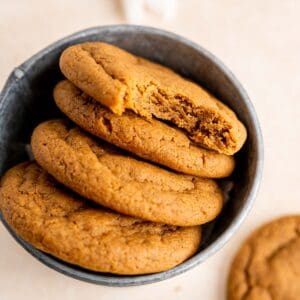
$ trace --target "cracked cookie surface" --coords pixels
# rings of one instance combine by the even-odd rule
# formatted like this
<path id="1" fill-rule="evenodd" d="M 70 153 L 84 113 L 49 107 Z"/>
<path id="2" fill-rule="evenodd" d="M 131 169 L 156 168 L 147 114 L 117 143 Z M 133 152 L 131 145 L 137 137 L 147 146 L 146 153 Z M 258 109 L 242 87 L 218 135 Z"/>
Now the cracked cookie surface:
<path id="1" fill-rule="evenodd" d="M 32 244 L 37 248 L 70 263 L 92 270 L 97 271 L 121 274 L 140 274 L 158 272 L 172 268 L 194 254 L 198 249 L 201 237 L 199 226 L 185 228 L 149 222 L 111 212 L 88 202 L 79 196 L 64 188 L 59 184 L 39 166 L 33 162 L 27 162 L 18 165 L 8 171 L 1 181 L 0 196 L 0 208 L 8 224 L 25 240 Z"/>
<path id="2" fill-rule="evenodd" d="M 236 116 L 235 113 L 200 86 L 180 76 L 171 70 L 163 66 L 133 55 L 115 46 L 99 42 L 92 42 L 74 45 L 66 49 L 60 57 L 60 68 L 65 76 L 82 90 L 117 114 L 121 114 L 127 109 L 133 110 L 137 114 L 149 119 L 153 116 L 168 121 L 185 130 L 191 139 L 198 144 L 221 153 L 231 155 L 238 151 L 244 143 L 246 138 L 246 129 Z"/>
<path id="3" fill-rule="evenodd" d="M 217 184 L 212 180 L 174 173 L 153 165 L 131 157 L 123 151 L 107 143 L 88 134 L 69 122 L 61 120 L 53 120 L 41 124 L 34 130 L 31 141 L 33 154 L 38 163 L 60 182 L 83 196 L 111 209 L 129 215 L 152 221 L 181 226 L 189 226 L 203 224 L 215 218 L 221 210 L 223 203 L 223 195 Z"/>
<path id="4" fill-rule="evenodd" d="M 54 98 L 57 105 L 71 120 L 84 129 L 93 134 L 107 141 L 133 153 L 143 158 L 160 164 L 182 173 L 209 178 L 219 178 L 228 176 L 232 173 L 235 164 L 233 157 L 218 153 L 195 146 L 191 142 L 183 132 L 159 121 L 154 119 L 147 120 L 131 112 L 127 111 L 120 116 L 115 114 L 105 107 L 84 93 L 69 81 L 65 80 L 58 83 L 54 90 Z"/>
<path id="5" fill-rule="evenodd" d="M 298 300 L 300 293 L 300 215 L 284 217 L 274 220 L 255 231 L 243 245 L 234 260 L 231 269 L 229 277 L 228 299 L 233 300 Z"/>

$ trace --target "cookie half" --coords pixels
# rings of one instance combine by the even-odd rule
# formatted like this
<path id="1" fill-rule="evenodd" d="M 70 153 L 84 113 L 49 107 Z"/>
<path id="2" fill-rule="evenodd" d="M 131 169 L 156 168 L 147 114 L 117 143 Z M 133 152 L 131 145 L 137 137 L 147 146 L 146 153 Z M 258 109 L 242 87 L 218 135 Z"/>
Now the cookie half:
<path id="1" fill-rule="evenodd" d="M 99 139 L 93 137 L 76 126 L 66 121 L 56 120 L 40 124 L 33 132 L 31 143 L 34 156 L 38 163 L 60 182 L 85 197 L 121 213 L 152 221 L 181 226 L 189 226 L 203 224 L 215 218 L 221 210 L 223 202 L 223 196 L 221 191 L 213 180 L 183 175 L 171 172 L 129 156 L 121 150 Z"/>
<path id="2" fill-rule="evenodd" d="M 198 85 L 180 76 L 171 70 L 163 66 L 133 55 L 115 46 L 99 42 L 91 42 L 71 46 L 64 51 L 60 58 L 60 67 L 63 74 L 83 91 L 116 113 L 120 115 L 128 108 L 137 114 L 150 119 L 154 116 L 160 119 L 166 120 L 187 131 L 191 139 L 198 144 L 221 153 L 232 155 L 240 149 L 246 140 L 246 130 L 233 111 L 219 101 L 212 95 Z"/>
<path id="3" fill-rule="evenodd" d="M 0 198 L 0 207 L 6 221 L 21 237 L 37 248 L 53 255 L 67 262 L 95 271 L 123 274 L 141 274 L 158 272 L 173 268 L 194 254 L 198 249 L 201 237 L 199 226 L 182 228 L 174 226 L 159 224 L 125 216 L 92 206 L 78 196 L 62 188 L 56 181 L 34 162 L 27 162 L 19 165 L 8 171 L 1 181 Z"/>
<path id="4" fill-rule="evenodd" d="M 300 291 L 300 215 L 296 215 L 279 218 L 263 226 L 253 233 L 243 245 L 234 259 L 229 277 L 228 300 L 241 300 L 268 299 L 279 300 L 284 299 L 295 300 L 299 299 Z"/>
<path id="5" fill-rule="evenodd" d="M 235 164 L 233 156 L 229 156 L 211 151 L 195 146 L 182 131 L 167 125 L 155 119 L 147 120 L 138 116 L 132 112 L 126 111 L 120 116 L 114 113 L 84 93 L 69 81 L 65 80 L 58 83 L 54 90 L 54 98 L 57 105 L 72 121 L 89 132 L 107 141 L 133 153 L 143 158 L 160 164 L 182 173 L 209 178 L 220 178 L 228 176 L 232 173 Z"/>

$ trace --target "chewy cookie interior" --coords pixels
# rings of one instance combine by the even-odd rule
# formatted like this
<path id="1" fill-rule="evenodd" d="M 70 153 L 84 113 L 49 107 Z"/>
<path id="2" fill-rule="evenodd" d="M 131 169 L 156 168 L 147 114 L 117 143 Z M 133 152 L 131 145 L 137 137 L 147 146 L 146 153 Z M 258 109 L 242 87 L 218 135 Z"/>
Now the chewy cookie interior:
<path id="1" fill-rule="evenodd" d="M 91 42 L 71 46 L 64 51 L 60 58 L 60 67 L 63 74 L 78 87 L 117 114 L 121 114 L 127 109 L 131 109 L 137 114 L 149 119 L 153 116 L 170 122 L 186 131 L 193 141 L 206 148 L 214 150 L 220 153 L 231 155 L 239 151 L 245 141 L 247 135 L 246 130 L 233 111 L 200 86 L 180 76 L 170 69 L 142 58 L 133 55 L 115 46 L 100 42 Z"/>

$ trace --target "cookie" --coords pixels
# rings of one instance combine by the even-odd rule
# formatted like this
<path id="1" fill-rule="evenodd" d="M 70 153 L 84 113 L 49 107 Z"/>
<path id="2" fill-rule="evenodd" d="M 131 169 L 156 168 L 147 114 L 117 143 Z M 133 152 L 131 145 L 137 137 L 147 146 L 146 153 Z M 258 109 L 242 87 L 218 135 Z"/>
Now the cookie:
<path id="1" fill-rule="evenodd" d="M 300 215 L 279 218 L 263 226 L 253 233 L 241 248 L 233 262 L 229 278 L 228 299 L 231 300 L 262 300 L 266 299 L 281 300 L 287 299 L 292 300 L 299 300 L 300 294 Z"/>
<path id="2" fill-rule="evenodd" d="M 131 54 L 115 46 L 99 42 L 92 42 L 74 45 L 66 49 L 60 57 L 60 67 L 63 74 L 83 91 L 116 113 L 120 115 L 128 108 L 137 114 L 150 119 L 154 116 L 159 119 L 166 120 L 185 130 L 193 141 L 200 145 L 224 154 L 231 155 L 238 151 L 246 141 L 246 129 L 236 116 L 235 113 L 200 86 L 184 78 L 167 68 Z"/>
<path id="3" fill-rule="evenodd" d="M 42 123 L 34 130 L 31 141 L 33 154 L 38 163 L 60 182 L 83 196 L 115 211 L 151 221 L 180 226 L 189 226 L 203 224 L 215 218 L 222 208 L 223 198 L 221 191 L 213 180 L 200 178 L 174 173 L 131 157 L 109 144 L 88 134 L 70 123 L 60 120 L 55 120 Z"/>
<path id="4" fill-rule="evenodd" d="M 37 248 L 53 255 L 69 263 L 75 264 L 88 269 L 96 271 L 120 274 L 141 274 L 158 272 L 173 268 L 194 254 L 198 249 L 201 237 L 199 226 L 185 228 L 149 222 L 111 212 L 91 205 L 78 196 L 66 190 L 56 183 L 56 181 L 34 162 L 27 162 L 10 169 L 2 179 L 0 193 L 0 207 L 6 221 L 21 237 Z"/>
<path id="5" fill-rule="evenodd" d="M 194 146 L 183 132 L 155 119 L 148 120 L 144 119 L 129 111 L 123 113 L 122 116 L 115 114 L 94 100 L 71 83 L 70 81 L 65 80 L 58 83 L 54 90 L 54 98 L 57 105 L 68 117 L 78 125 L 89 132 L 107 141 L 133 153 L 143 158 L 165 166 L 182 173 L 209 178 L 220 178 L 228 176 L 232 173 L 235 164 L 233 157 L 218 153 Z"/>

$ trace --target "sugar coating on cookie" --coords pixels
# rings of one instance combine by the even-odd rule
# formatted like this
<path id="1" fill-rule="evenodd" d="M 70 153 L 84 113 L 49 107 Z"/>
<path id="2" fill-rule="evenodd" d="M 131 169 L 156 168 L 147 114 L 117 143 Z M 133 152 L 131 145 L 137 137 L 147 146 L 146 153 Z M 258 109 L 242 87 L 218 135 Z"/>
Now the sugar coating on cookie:
<path id="1" fill-rule="evenodd" d="M 228 291 L 228 299 L 231 300 L 281 300 L 285 299 L 294 300 L 299 300 L 300 294 L 300 215 L 284 217 L 274 220 L 255 231 L 245 242 L 234 259 L 229 276 Z"/>
<path id="2" fill-rule="evenodd" d="M 60 182 L 85 197 L 121 213 L 152 221 L 181 226 L 189 226 L 202 224 L 212 220 L 220 213 L 223 203 L 223 195 L 217 184 L 212 180 L 174 173 L 132 157 L 113 146 L 88 134 L 69 122 L 61 120 L 55 120 L 42 123 L 34 130 L 31 141 L 33 154 L 38 163 Z"/>
<path id="3" fill-rule="evenodd" d="M 0 208 L 7 223 L 24 239 L 37 248 L 53 255 L 67 262 L 95 271 L 123 274 L 143 274 L 163 271 L 174 267 L 194 254 L 198 248 L 202 237 L 199 226 L 182 228 L 174 226 L 153 223 L 117 214 L 99 207 L 92 206 L 81 197 L 65 189 L 60 185 L 40 167 L 35 162 L 27 162 L 10 169 L 2 179 L 0 191 Z"/>
<path id="4" fill-rule="evenodd" d="M 68 117 L 78 125 L 89 132 L 107 141 L 133 153 L 143 158 L 160 164 L 182 173 L 209 178 L 220 178 L 228 176 L 232 173 L 235 165 L 233 156 L 229 156 L 221 154 L 195 146 L 181 130 L 172 127 L 155 119 L 147 120 L 129 111 L 124 112 L 121 116 L 115 114 L 83 92 L 69 81 L 65 80 L 58 83 L 54 90 L 54 98 L 57 105 Z"/>
<path id="5" fill-rule="evenodd" d="M 121 114 L 128 108 L 136 113 L 149 119 L 153 116 L 171 122 L 177 126 L 186 130 L 192 140 L 202 146 L 225 154 L 232 155 L 240 149 L 246 140 L 246 129 L 236 116 L 234 112 L 197 84 L 185 79 L 166 67 L 133 55 L 115 46 L 100 42 L 91 42 L 71 46 L 64 51 L 60 58 L 60 67 L 63 74 L 78 87 L 117 114 Z"/>

